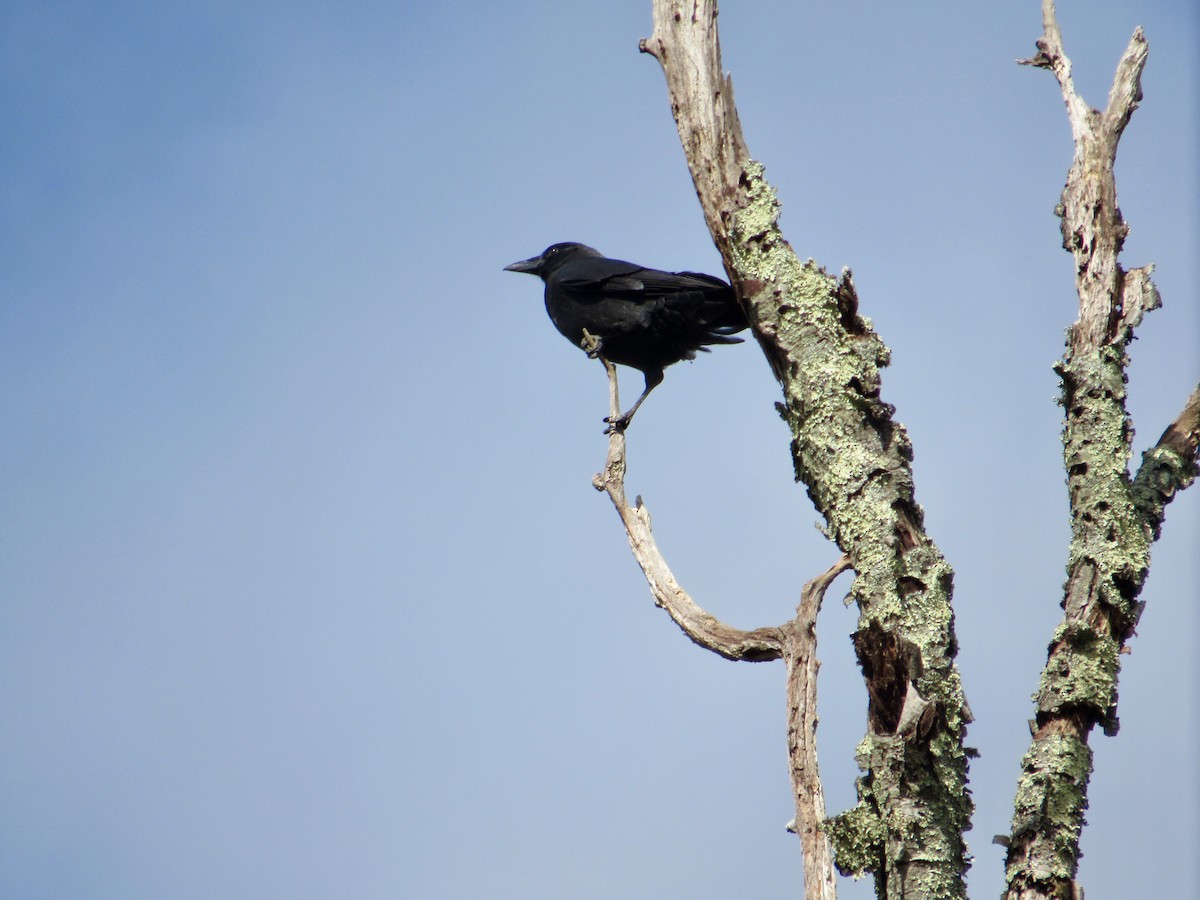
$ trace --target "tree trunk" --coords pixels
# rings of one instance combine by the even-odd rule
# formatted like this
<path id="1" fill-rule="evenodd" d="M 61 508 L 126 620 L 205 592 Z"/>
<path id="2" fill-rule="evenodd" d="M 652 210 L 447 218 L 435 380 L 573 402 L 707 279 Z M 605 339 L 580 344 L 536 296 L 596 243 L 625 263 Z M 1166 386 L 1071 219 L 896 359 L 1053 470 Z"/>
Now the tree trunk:
<path id="1" fill-rule="evenodd" d="M 914 493 L 909 436 L 881 395 L 881 373 L 890 353 L 863 316 L 849 269 L 836 278 L 796 256 L 778 228 L 779 202 L 743 141 L 730 79 L 722 74 L 715 0 L 654 0 L 654 33 L 640 45 L 662 64 L 676 124 L 707 224 L 757 339 L 783 390 L 778 410 L 791 429 L 793 466 L 844 558 L 806 586 L 795 621 L 745 632 L 717 621 L 683 592 L 656 548 L 641 498 L 631 507 L 624 497 L 625 441 L 619 428 L 610 437 L 608 461 L 594 484 L 612 499 L 655 597 L 694 642 L 729 659 L 754 662 L 782 658 L 788 665 L 788 742 L 808 900 L 830 900 L 836 895 L 829 850 L 842 874 L 874 874 L 880 898 L 964 898 L 968 860 L 963 835 L 970 825 L 965 729 L 971 718 L 956 666 L 951 569 L 925 530 Z M 1063 382 L 1064 448 L 1073 527 L 1062 623 L 1055 632 L 1037 698 L 1037 715 L 1016 798 L 1012 834 L 1006 837 L 1008 898 L 1073 898 L 1082 895 L 1074 881 L 1092 757 L 1087 738 L 1096 723 L 1115 733 L 1118 659 L 1141 614 L 1140 593 L 1167 503 L 1195 479 L 1200 448 L 1200 386 L 1132 478 L 1127 470 L 1132 426 L 1125 408 L 1125 348 L 1144 314 L 1160 305 L 1148 267 L 1125 270 L 1116 261 L 1127 230 L 1117 206 L 1113 170 L 1118 140 L 1138 102 L 1147 46 L 1139 28 L 1120 62 L 1106 112 L 1093 111 L 1076 95 L 1050 0 L 1043 0 L 1044 32 L 1037 57 L 1023 62 L 1052 70 L 1062 87 L 1077 147 L 1060 207 L 1064 247 L 1075 256 L 1080 312 L 1058 370 Z M 854 644 L 869 695 L 868 732 L 858 748 L 858 804 L 827 821 L 815 765 L 815 615 L 829 583 L 847 567 L 857 573 L 850 593 L 860 609 Z M 614 416 L 620 413 L 614 368 L 607 362 Z"/>
<path id="2" fill-rule="evenodd" d="M 1118 141 L 1141 97 L 1140 78 L 1149 50 L 1140 28 L 1136 30 L 1118 66 L 1106 111 L 1091 109 L 1075 91 L 1052 0 L 1045 0 L 1037 56 L 1022 63 L 1050 70 L 1060 83 L 1075 142 L 1075 155 L 1057 212 L 1062 221 L 1063 247 L 1074 256 L 1080 317 L 1068 332 L 1066 353 L 1056 369 L 1062 380 L 1063 438 L 1072 527 L 1063 600 L 1064 618 L 1053 635 L 1037 695 L 1032 745 L 1024 758 L 1015 800 L 1012 835 L 998 839 L 1008 846 L 1006 873 L 1008 899 L 1071 898 L 1081 895 L 1075 882 L 1093 756 L 1087 740 L 1095 724 L 1111 735 L 1117 733 L 1117 683 L 1120 656 L 1143 610 L 1138 598 L 1149 571 L 1149 549 L 1161 526 L 1165 504 L 1195 477 L 1196 448 L 1200 435 L 1200 387 L 1194 392 L 1179 419 L 1145 457 L 1140 471 L 1131 479 L 1128 468 L 1133 427 L 1125 406 L 1126 347 L 1143 315 L 1161 304 L 1150 278 L 1151 266 L 1125 271 L 1117 261 L 1128 229 L 1117 206 L 1114 170 Z"/>
<path id="3" fill-rule="evenodd" d="M 665 71 L 672 109 L 706 221 L 759 342 L 784 392 L 779 411 L 791 429 L 794 469 L 825 521 L 828 534 L 848 557 L 857 575 L 851 592 L 861 613 L 854 642 L 870 696 L 869 731 L 859 748 L 859 761 L 866 774 L 858 781 L 859 805 L 828 823 L 838 867 L 845 873 L 875 872 L 881 897 L 963 897 L 967 861 L 963 837 L 973 808 L 965 787 L 968 754 L 962 743 L 970 716 L 953 659 L 957 649 L 950 603 L 953 572 L 923 528 L 922 513 L 913 496 L 912 452 L 906 431 L 880 396 L 880 372 L 890 353 L 857 309 L 858 301 L 849 271 L 835 278 L 813 263 L 799 261 L 777 226 L 779 205 L 760 165 L 751 160 L 740 130 L 730 79 L 722 75 L 715 2 L 658 2 L 654 6 L 654 32 L 641 48 L 657 58 Z"/>

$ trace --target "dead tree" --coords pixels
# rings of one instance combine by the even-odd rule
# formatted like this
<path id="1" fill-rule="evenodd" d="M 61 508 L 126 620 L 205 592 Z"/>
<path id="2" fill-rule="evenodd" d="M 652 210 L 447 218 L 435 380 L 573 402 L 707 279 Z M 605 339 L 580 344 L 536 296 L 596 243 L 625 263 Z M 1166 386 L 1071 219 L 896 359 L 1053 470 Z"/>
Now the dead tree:
<path id="1" fill-rule="evenodd" d="M 956 664 L 951 568 L 927 533 L 914 497 L 911 443 L 880 390 L 890 352 L 863 316 L 849 269 L 836 276 L 796 255 L 778 228 L 779 202 L 743 140 L 730 79 L 721 66 L 716 0 L 654 0 L 654 32 L 640 47 L 662 64 L 675 120 L 708 228 L 784 396 L 777 409 L 790 428 L 795 476 L 805 486 L 842 558 L 806 586 L 794 621 L 744 632 L 717 621 L 683 592 L 657 549 L 642 499 L 630 506 L 624 494 L 625 438 L 619 429 L 610 435 L 607 463 L 593 483 L 612 499 L 656 600 L 694 642 L 733 661 L 785 660 L 788 670 L 788 740 L 807 898 L 835 896 L 834 864 L 844 874 L 873 873 L 880 898 L 963 898 L 968 858 L 963 835 L 970 823 L 965 730 L 971 719 Z M 1075 93 L 1050 0 L 1045 0 L 1039 54 L 1027 63 L 1052 70 L 1062 86 L 1077 146 L 1061 207 L 1064 246 L 1075 255 L 1081 311 L 1062 362 L 1065 452 L 1074 528 L 1062 624 L 1055 633 L 1039 694 L 1033 744 L 1025 759 L 1007 857 L 1010 897 L 1071 897 L 1090 762 L 1087 736 L 1096 723 L 1114 731 L 1118 656 L 1141 611 L 1137 598 L 1149 568 L 1149 545 L 1159 533 L 1165 505 L 1195 478 L 1200 429 L 1200 387 L 1132 478 L 1127 469 L 1132 428 L 1124 404 L 1125 345 L 1144 314 L 1159 305 L 1148 267 L 1124 271 L 1116 261 L 1126 229 L 1116 205 L 1113 170 L 1117 141 L 1140 97 L 1139 79 L 1147 51 L 1139 29 L 1123 57 L 1105 113 L 1089 109 Z M 826 819 L 815 755 L 815 615 L 832 578 L 850 567 L 856 572 L 851 593 L 860 613 L 853 642 L 869 695 L 868 733 L 859 746 L 858 804 L 831 819 Z M 611 411 L 619 415 L 615 370 L 608 363 Z"/>
<path id="2" fill-rule="evenodd" d="M 1093 757 L 1087 739 L 1096 724 L 1111 736 L 1117 732 L 1117 679 L 1122 653 L 1143 611 L 1138 598 L 1149 571 L 1151 543 L 1159 536 L 1167 503 L 1194 480 L 1200 431 L 1200 385 L 1192 393 L 1178 419 L 1168 427 L 1132 477 L 1128 469 L 1133 428 L 1126 406 L 1126 348 L 1143 316 L 1161 305 L 1151 278 L 1152 265 L 1126 270 L 1117 262 L 1128 228 L 1118 208 L 1114 170 L 1118 142 L 1142 96 L 1140 80 L 1149 48 L 1139 27 L 1119 62 L 1105 111 L 1090 108 L 1076 92 L 1052 0 L 1043 0 L 1043 35 L 1037 42 L 1038 54 L 1021 63 L 1050 70 L 1060 84 L 1076 148 L 1059 207 L 1064 248 L 1074 256 L 1080 317 L 1068 332 L 1066 352 L 1055 368 L 1062 381 L 1063 439 L 1072 528 L 1063 601 L 1064 617 L 1054 633 L 1036 697 L 1036 716 L 1016 795 L 1011 835 L 999 840 L 1007 845 L 1007 898 L 1025 900 L 1079 896 L 1074 880 Z"/>

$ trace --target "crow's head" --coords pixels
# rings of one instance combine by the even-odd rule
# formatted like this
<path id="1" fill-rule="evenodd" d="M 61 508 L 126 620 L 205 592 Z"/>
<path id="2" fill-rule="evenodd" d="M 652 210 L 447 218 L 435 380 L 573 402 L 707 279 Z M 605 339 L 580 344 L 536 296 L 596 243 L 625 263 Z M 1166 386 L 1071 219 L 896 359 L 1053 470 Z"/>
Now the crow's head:
<path id="1" fill-rule="evenodd" d="M 533 274 L 545 279 L 561 266 L 569 261 L 584 257 L 603 257 L 600 252 L 584 244 L 571 242 L 553 244 L 537 256 L 510 264 L 503 269 L 509 271 Z"/>

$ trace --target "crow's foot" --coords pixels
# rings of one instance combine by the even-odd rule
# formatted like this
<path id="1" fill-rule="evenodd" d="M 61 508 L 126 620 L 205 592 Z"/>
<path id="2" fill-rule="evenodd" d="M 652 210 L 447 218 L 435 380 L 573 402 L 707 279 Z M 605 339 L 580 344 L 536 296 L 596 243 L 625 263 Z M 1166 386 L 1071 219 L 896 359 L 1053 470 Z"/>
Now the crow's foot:
<path id="1" fill-rule="evenodd" d="M 603 434 L 607 435 L 616 432 L 624 432 L 628 427 L 632 417 L 628 414 L 616 417 L 608 416 L 602 420 L 607 424 Z"/>
<path id="2" fill-rule="evenodd" d="M 588 357 L 594 359 L 599 357 L 602 349 L 601 339 L 584 329 L 580 345 Z"/>

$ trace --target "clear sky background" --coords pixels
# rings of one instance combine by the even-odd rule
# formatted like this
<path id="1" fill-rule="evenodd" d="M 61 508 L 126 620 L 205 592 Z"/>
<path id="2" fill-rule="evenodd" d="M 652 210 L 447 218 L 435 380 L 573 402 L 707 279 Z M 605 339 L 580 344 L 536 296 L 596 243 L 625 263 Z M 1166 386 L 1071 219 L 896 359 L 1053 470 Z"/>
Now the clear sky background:
<path id="1" fill-rule="evenodd" d="M 636 50 L 650 30 L 650 2 L 395 3 L 9 2 L 0 7 L 0 602 L 0 896 L 16 898 L 660 898 L 797 896 L 801 875 L 786 769 L 782 664 L 732 664 L 693 647 L 652 601 L 607 500 L 589 484 L 604 459 L 605 375 L 551 328 L 536 280 L 500 268 L 566 239 L 656 267 L 721 272 L 683 162 L 657 62 Z M 855 272 L 863 308 L 895 353 L 884 391 L 915 442 L 918 493 L 931 533 L 955 568 L 960 662 L 976 719 L 972 895 L 999 894 L 1002 852 L 1036 681 L 1059 610 L 1068 532 L 1054 363 L 1076 310 L 1071 267 L 1052 214 L 1072 153 L 1059 89 L 1050 74 L 1017 66 L 1041 32 L 1038 3 L 726 2 L 719 20 L 748 144 L 781 194 L 785 232 L 800 255 Z M 837 558 L 791 468 L 776 386 L 752 341 L 671 369 L 630 430 L 628 491 L 643 494 L 674 572 L 704 607 L 742 628 L 778 624 L 791 616 L 801 584 Z M 1200 15 L 1193 0 L 1062 2 L 1060 15 L 1081 92 L 1103 106 L 1116 61 L 1138 23 L 1150 40 L 1144 99 L 1122 143 L 1118 171 L 1129 267 L 1153 261 L 1165 305 L 1141 326 L 1129 375 L 1136 459 L 1179 411 L 1200 370 Z M 1148 606 L 1121 675 L 1120 736 L 1099 737 L 1081 878 L 1091 899 L 1187 895 L 1198 879 L 1197 666 L 1200 487 L 1172 504 L 1144 596 Z M 853 803 L 853 748 L 865 729 L 865 692 L 853 662 L 844 575 L 821 616 L 821 761 L 831 813 Z M 871 897 L 870 883 L 842 883 L 846 898 Z"/>

